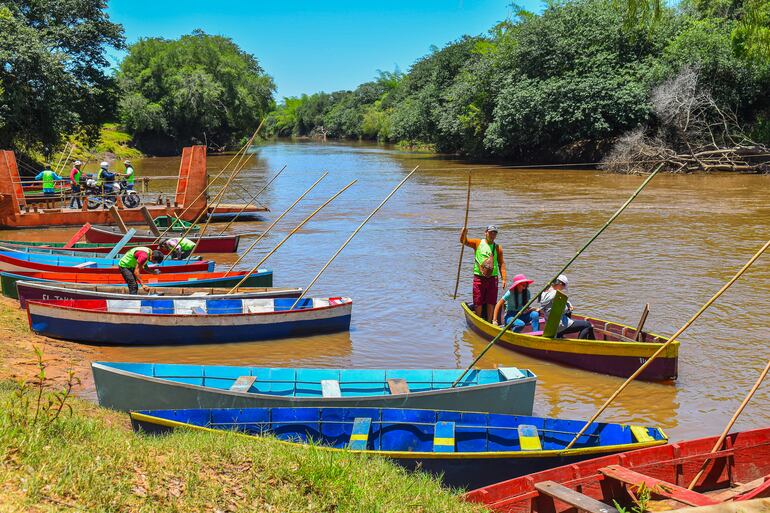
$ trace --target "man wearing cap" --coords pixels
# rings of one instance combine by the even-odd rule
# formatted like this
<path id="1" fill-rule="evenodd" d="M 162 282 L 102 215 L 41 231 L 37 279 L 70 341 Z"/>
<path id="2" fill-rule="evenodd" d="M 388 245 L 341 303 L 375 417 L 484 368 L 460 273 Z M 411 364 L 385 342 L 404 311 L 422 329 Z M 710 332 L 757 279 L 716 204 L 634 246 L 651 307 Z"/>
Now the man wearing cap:
<path id="1" fill-rule="evenodd" d="M 568 302 L 564 312 L 558 312 L 561 316 L 559 327 L 557 331 L 556 338 L 563 338 L 564 334 L 577 333 L 579 339 L 595 340 L 595 335 L 591 323 L 585 320 L 572 320 L 571 315 L 573 309 L 572 305 Z M 565 275 L 561 274 L 540 297 L 541 308 L 540 309 L 546 321 L 552 312 L 552 304 L 558 290 L 559 291 L 566 294 L 569 282 Z M 557 314 L 557 312 L 552 313 Z"/>
<path id="2" fill-rule="evenodd" d="M 474 260 L 473 297 L 474 309 L 477 316 L 481 317 L 483 311 L 483 316 L 488 322 L 492 321 L 494 307 L 497 302 L 498 282 L 498 277 L 502 278 L 502 289 L 506 287 L 506 271 L 502 248 L 494 242 L 498 231 L 496 226 L 490 225 L 485 229 L 485 239 L 467 239 L 467 227 L 461 231 L 460 242 L 475 250 Z"/>
<path id="3" fill-rule="evenodd" d="M 55 194 L 55 181 L 59 181 L 63 179 L 51 169 L 51 165 L 48 163 L 46 163 L 43 170 L 35 176 L 35 180 L 42 181 L 42 187 L 44 195 L 50 196 Z"/>
<path id="4" fill-rule="evenodd" d="M 82 173 L 81 174 L 82 161 L 76 160 L 70 173 L 71 197 L 69 208 L 75 208 L 82 209 L 82 203 L 80 197 L 80 181 Z M 76 203 L 78 207 L 74 207 Z"/>
<path id="5" fill-rule="evenodd" d="M 131 164 L 130 160 L 125 160 L 124 163 L 125 167 L 125 171 L 124 175 L 126 180 L 126 185 L 128 190 L 133 190 L 135 182 L 135 175 L 133 166 Z"/>

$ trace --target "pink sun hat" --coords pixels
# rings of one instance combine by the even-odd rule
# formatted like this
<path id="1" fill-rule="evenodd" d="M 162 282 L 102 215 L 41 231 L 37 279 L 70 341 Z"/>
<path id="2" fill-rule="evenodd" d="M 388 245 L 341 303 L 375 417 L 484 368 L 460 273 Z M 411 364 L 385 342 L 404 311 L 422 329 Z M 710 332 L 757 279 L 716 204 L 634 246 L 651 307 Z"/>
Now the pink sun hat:
<path id="1" fill-rule="evenodd" d="M 512 285 L 510 286 L 509 290 L 513 290 L 517 285 L 525 283 L 530 284 L 534 283 L 534 280 L 529 279 L 523 274 L 518 274 L 514 276 Z"/>

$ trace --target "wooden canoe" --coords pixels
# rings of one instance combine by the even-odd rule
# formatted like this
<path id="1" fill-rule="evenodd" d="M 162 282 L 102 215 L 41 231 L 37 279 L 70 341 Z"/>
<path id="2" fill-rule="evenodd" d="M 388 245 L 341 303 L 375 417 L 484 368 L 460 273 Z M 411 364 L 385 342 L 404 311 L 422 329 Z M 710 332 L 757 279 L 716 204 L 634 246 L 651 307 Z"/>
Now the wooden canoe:
<path id="1" fill-rule="evenodd" d="M 37 254 L 4 252 L 0 251 L 0 271 L 13 273 L 18 272 L 75 272 L 85 274 L 120 274 L 118 266 L 119 259 L 72 257 L 56 255 L 43 255 Z M 214 261 L 192 261 L 188 263 L 183 260 L 169 260 L 157 265 L 151 264 L 150 269 L 165 273 L 212 272 L 215 265 Z"/>
<path id="2" fill-rule="evenodd" d="M 460 369 L 324 369 L 268 368 L 175 364 L 95 362 L 92 367 L 99 405 L 119 410 L 186 408 L 220 408 L 328 406 L 356 408 L 372 407 L 424 408 L 528 415 L 532 413 L 537 376 L 527 369 L 507 368 L 473 370 L 455 387 L 450 386 L 462 374 Z"/>
<path id="3" fill-rule="evenodd" d="M 233 294 L 228 294 L 230 288 L 161 287 L 146 293 L 141 288 L 136 296 L 128 293 L 125 285 L 64 284 L 56 282 L 33 282 L 17 281 L 16 286 L 20 307 L 24 310 L 27 301 L 56 299 L 61 300 L 88 299 L 137 299 L 137 296 L 156 296 L 168 299 L 183 299 L 191 297 L 214 298 L 237 298 L 241 299 L 253 297 L 274 297 L 297 298 L 302 293 L 302 288 L 243 287 L 238 288 Z"/>
<path id="4" fill-rule="evenodd" d="M 194 226 L 191 222 L 183 220 L 179 218 L 173 218 L 167 215 L 162 215 L 154 218 L 153 221 L 156 227 L 163 229 L 168 228 L 171 224 L 170 232 L 186 232 L 189 228 L 191 233 L 198 232 L 200 229 L 199 225 Z"/>
<path id="5" fill-rule="evenodd" d="M 209 299 L 188 298 L 177 300 L 146 296 L 131 300 L 54 300 L 26 302 L 31 331 L 47 337 L 91 344 L 128 345 L 180 345 L 243 342 L 315 335 L 349 330 L 352 305 L 350 298 L 302 298 L 295 309 L 290 309 L 296 300 L 291 298 Z"/>
<path id="6" fill-rule="evenodd" d="M 729 501 L 743 501 L 770 496 L 770 427 L 728 435 L 721 451 L 709 454 L 719 437 L 703 438 L 588 460 L 572 465 L 535 473 L 468 492 L 465 496 L 466 501 L 484 504 L 490 510 L 501 513 L 573 512 L 578 500 L 582 505 L 580 509 L 594 513 L 601 507 L 604 513 L 618 513 L 613 506 L 615 501 L 630 511 L 633 505 L 629 493 L 643 483 L 652 491 L 653 499 L 662 499 L 684 506 L 707 506 Z M 705 461 L 709 462 L 705 472 L 692 492 L 686 489 Z M 670 504 L 666 509 L 677 509 Z"/>
<path id="7" fill-rule="evenodd" d="M 84 249 L 78 250 L 58 248 L 50 248 L 42 246 L 28 246 L 24 245 L 0 243 L 0 251 L 9 251 L 15 253 L 26 253 L 36 255 L 53 255 L 75 257 L 88 259 L 101 258 L 105 258 L 108 252 L 104 251 L 96 252 L 88 251 Z M 199 255 L 192 255 L 191 261 L 198 261 L 203 258 Z M 128 250 L 122 249 L 117 259 Z M 187 258 L 181 261 L 177 261 L 177 265 L 182 262 L 187 263 Z M 110 248 L 114 248 L 113 244 Z M 166 262 L 170 261 L 167 258 Z M 131 246 L 130 248 L 137 246 Z"/>
<path id="8" fill-rule="evenodd" d="M 239 235 L 207 235 L 200 237 L 193 235 L 188 235 L 187 238 L 196 243 L 196 252 L 201 253 L 233 253 L 238 251 Z M 89 230 L 85 233 L 85 237 L 89 242 L 96 243 L 110 243 L 114 244 L 120 241 L 124 234 L 117 227 L 103 226 L 90 226 Z M 152 232 L 146 231 L 139 231 L 129 240 L 133 244 L 139 244 L 152 243 L 156 242 L 157 238 Z M 169 232 L 169 237 L 172 237 L 173 232 Z"/>
<path id="9" fill-rule="evenodd" d="M 642 363 L 660 348 L 667 338 L 643 331 L 640 342 L 635 341 L 637 331 L 629 326 L 590 317 L 574 315 L 574 319 L 583 319 L 589 321 L 594 327 L 598 340 L 585 340 L 573 338 L 553 339 L 531 334 L 531 327 L 527 325 L 521 333 L 507 331 L 498 341 L 499 346 L 537 358 L 561 363 L 569 366 L 600 373 L 623 377 L 628 377 L 640 367 Z M 674 341 L 638 378 L 648 381 L 668 381 L 677 379 L 679 341 Z M 475 315 L 467 303 L 462 304 L 468 326 L 476 333 L 488 340 L 492 340 L 502 329 Z"/>
<path id="10" fill-rule="evenodd" d="M 37 248 L 55 250 L 65 250 L 65 242 L 26 241 L 0 240 L 0 245 L 5 246 L 21 246 L 30 248 L 31 250 Z M 66 251 L 77 252 L 101 253 L 106 254 L 112 251 L 115 247 L 115 243 L 76 243 L 71 247 L 66 249 Z M 135 247 L 142 246 L 155 250 L 159 249 L 159 244 L 128 244 L 120 251 L 123 253 Z"/>
<path id="11" fill-rule="evenodd" d="M 16 287 L 16 281 L 41 281 L 50 283 L 67 284 L 119 285 L 125 287 L 125 282 L 120 274 L 92 274 L 70 273 L 26 272 L 13 273 L 0 272 L 0 288 L 4 296 L 18 300 L 18 293 Z M 164 287 L 188 287 L 201 288 L 220 287 L 235 287 L 245 275 L 247 271 L 238 271 L 229 273 L 221 272 L 199 273 L 163 274 L 156 275 L 152 274 L 145 274 L 143 278 L 146 285 L 151 288 Z M 262 269 L 249 276 L 242 286 L 247 287 L 271 287 L 273 280 L 272 270 Z"/>
<path id="12" fill-rule="evenodd" d="M 313 442 L 317 450 L 333 452 L 347 450 L 389 458 L 410 469 L 417 468 L 440 476 L 446 485 L 454 487 L 481 486 L 501 479 L 578 461 L 598 455 L 663 444 L 668 440 L 659 428 L 603 423 L 594 423 L 573 448 L 564 452 L 564 448 L 584 422 L 549 418 L 438 410 L 383 408 L 267 408 L 146 410 L 131 412 L 134 429 L 153 433 L 182 428 L 211 431 L 238 430 L 250 435 L 264 433 L 291 444 Z"/>

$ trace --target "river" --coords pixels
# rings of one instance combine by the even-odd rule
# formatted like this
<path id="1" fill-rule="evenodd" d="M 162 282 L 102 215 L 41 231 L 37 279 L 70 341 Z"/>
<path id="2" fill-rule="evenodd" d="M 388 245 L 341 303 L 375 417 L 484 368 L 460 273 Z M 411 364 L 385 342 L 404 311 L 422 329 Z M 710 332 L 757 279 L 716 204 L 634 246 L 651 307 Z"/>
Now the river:
<path id="1" fill-rule="evenodd" d="M 352 179 L 359 182 L 319 213 L 264 265 L 275 270 L 275 286 L 305 286 L 358 224 L 415 165 L 421 168 L 359 234 L 315 284 L 311 296 L 352 296 L 354 303 L 351 333 L 267 342 L 202 346 L 134 348 L 98 347 L 95 358 L 108 360 L 274 366 L 381 368 L 465 367 L 487 343 L 467 328 L 458 302 L 471 298 L 472 253 L 466 250 L 458 300 L 451 299 L 460 249 L 458 239 L 465 208 L 467 170 L 474 169 L 469 236 L 482 238 L 485 225 L 496 223 L 510 276 L 522 272 L 535 280 L 534 289 L 554 274 L 637 188 L 642 177 L 613 175 L 594 170 L 518 169 L 476 165 L 426 154 L 407 153 L 370 145 L 303 142 L 275 142 L 260 147 L 241 181 L 253 191 L 283 165 L 287 169 L 259 199 L 272 210 L 259 222 L 234 223 L 231 232 L 250 234 L 261 231 L 326 170 L 330 175 L 244 259 L 242 267 L 250 268 L 316 207 Z M 664 335 L 673 334 L 770 236 L 770 175 L 660 175 L 568 271 L 572 301 L 577 311 L 635 326 L 646 302 L 652 310 L 645 329 Z M 767 315 L 770 268 L 770 254 L 764 257 L 681 337 L 679 377 L 675 384 L 633 383 L 606 412 L 600 420 L 661 425 L 674 440 L 719 433 L 769 358 L 770 322 Z M 494 347 L 480 362 L 481 367 L 504 365 L 531 369 L 539 377 L 534 414 L 586 420 L 623 380 L 564 367 Z M 767 426 L 770 419 L 770 383 L 764 384 L 734 429 Z M 176 175 L 179 159 L 155 158 L 137 162 L 138 175 Z M 15 232 L 18 239 L 67 238 L 73 229 Z M 227 157 L 209 157 L 209 173 L 220 170 Z M 218 263 L 233 263 L 234 255 L 218 255 Z M 245 235 L 240 247 L 246 249 L 255 236 Z M 227 202 L 241 202 L 239 195 L 229 192 Z"/>

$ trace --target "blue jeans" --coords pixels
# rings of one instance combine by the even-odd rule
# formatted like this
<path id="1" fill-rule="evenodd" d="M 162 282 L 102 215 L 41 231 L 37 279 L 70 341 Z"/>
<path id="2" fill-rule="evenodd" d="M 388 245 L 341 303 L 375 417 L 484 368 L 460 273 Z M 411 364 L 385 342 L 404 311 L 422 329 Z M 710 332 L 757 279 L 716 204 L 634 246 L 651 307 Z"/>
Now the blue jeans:
<path id="1" fill-rule="evenodd" d="M 538 312 L 533 310 L 528 314 L 523 315 L 515 321 L 512 330 L 515 332 L 519 332 L 522 330 L 526 323 L 524 319 L 529 319 L 529 322 L 532 327 L 532 331 L 535 332 L 540 331 L 539 314 Z M 505 313 L 505 324 L 507 325 L 517 312 L 509 312 L 511 311 Z"/>

